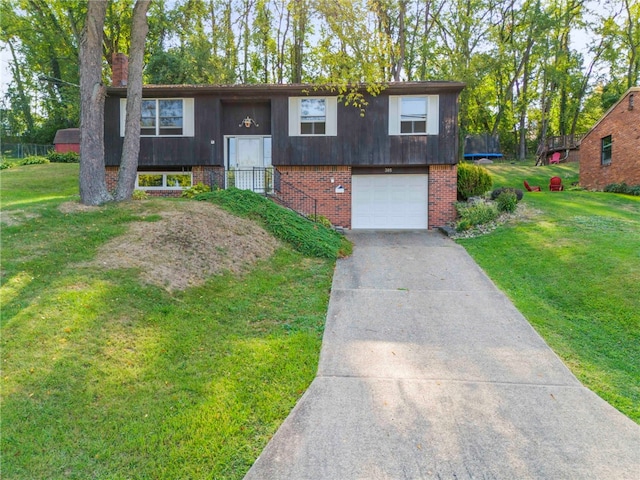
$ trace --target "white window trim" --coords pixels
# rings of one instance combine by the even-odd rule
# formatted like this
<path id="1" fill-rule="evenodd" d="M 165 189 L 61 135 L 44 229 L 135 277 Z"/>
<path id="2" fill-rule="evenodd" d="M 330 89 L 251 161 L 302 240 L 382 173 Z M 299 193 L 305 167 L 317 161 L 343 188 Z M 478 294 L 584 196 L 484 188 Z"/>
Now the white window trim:
<path id="1" fill-rule="evenodd" d="M 439 95 L 389 95 L 389 135 L 415 136 L 434 135 L 439 135 Z M 416 98 L 427 98 L 427 119 L 426 132 L 422 133 L 401 133 L 401 111 L 402 99 L 411 97 Z"/>
<path id="2" fill-rule="evenodd" d="M 193 176 L 192 172 L 170 171 L 138 171 L 136 175 L 135 188 L 141 190 L 157 191 L 162 190 L 162 191 L 171 190 L 180 191 L 184 190 L 193 186 Z M 163 175 L 163 186 L 157 187 L 139 186 L 138 181 L 139 175 Z M 185 187 L 167 186 L 167 175 L 188 175 L 190 176 L 191 180 L 191 185 Z"/>
<path id="3" fill-rule="evenodd" d="M 337 136 L 337 97 L 289 97 L 289 136 L 321 137 L 322 136 Z M 320 98 L 325 100 L 325 134 L 301 134 L 301 115 L 300 108 L 301 100 L 305 98 Z"/>
<path id="4" fill-rule="evenodd" d="M 172 135 L 141 135 L 141 137 L 159 138 L 174 137 L 195 137 L 194 118 L 194 98 L 145 98 L 143 100 L 183 100 L 183 119 L 182 134 Z M 120 136 L 124 137 L 125 133 L 126 111 L 126 97 L 120 99 Z M 159 129 L 157 125 L 155 129 Z"/>

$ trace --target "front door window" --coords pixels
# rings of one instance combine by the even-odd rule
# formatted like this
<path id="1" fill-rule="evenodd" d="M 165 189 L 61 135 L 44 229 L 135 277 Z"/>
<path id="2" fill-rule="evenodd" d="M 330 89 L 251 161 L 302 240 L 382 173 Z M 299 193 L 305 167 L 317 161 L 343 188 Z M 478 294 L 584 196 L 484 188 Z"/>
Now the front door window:
<path id="1" fill-rule="evenodd" d="M 227 187 L 233 187 L 252 190 L 261 193 L 268 191 L 272 188 L 271 147 L 271 137 L 255 136 L 243 136 L 241 137 L 227 137 L 225 154 L 227 169 Z"/>

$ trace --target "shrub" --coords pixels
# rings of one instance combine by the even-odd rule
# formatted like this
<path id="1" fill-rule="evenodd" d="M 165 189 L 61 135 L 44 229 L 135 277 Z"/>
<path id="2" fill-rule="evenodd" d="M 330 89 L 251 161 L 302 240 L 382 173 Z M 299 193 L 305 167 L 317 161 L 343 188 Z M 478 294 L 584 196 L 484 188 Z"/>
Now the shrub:
<path id="1" fill-rule="evenodd" d="M 635 196 L 640 196 L 640 185 L 636 185 L 629 188 L 629 194 Z"/>
<path id="2" fill-rule="evenodd" d="M 149 198 L 149 196 L 147 192 L 143 190 L 137 189 L 133 191 L 132 195 L 132 199 L 135 200 L 144 200 Z"/>
<path id="3" fill-rule="evenodd" d="M 197 195 L 211 191 L 210 187 L 201 182 L 191 187 L 186 189 L 182 192 L 181 197 L 186 198 L 193 198 Z"/>
<path id="4" fill-rule="evenodd" d="M 521 189 L 517 189 L 512 187 L 500 187 L 498 188 L 493 190 L 491 194 L 490 199 L 495 201 L 503 192 L 513 192 L 516 196 L 516 198 L 518 202 L 522 200 L 523 196 L 523 192 Z"/>
<path id="5" fill-rule="evenodd" d="M 623 182 L 621 183 L 617 183 L 609 184 L 604 187 L 604 192 L 617 193 L 631 195 L 636 196 L 640 196 L 640 185 L 630 186 Z"/>
<path id="6" fill-rule="evenodd" d="M 31 165 L 46 164 L 50 163 L 48 159 L 44 157 L 38 156 L 28 156 L 30 157 L 26 157 L 19 161 L 18 165 Z"/>
<path id="7" fill-rule="evenodd" d="M 474 226 L 490 222 L 496 219 L 499 214 L 498 210 L 495 205 L 484 202 L 476 202 L 472 204 L 466 203 L 456 203 L 456 209 L 460 218 L 456 225 L 456 230 L 460 231 L 465 230 Z"/>
<path id="8" fill-rule="evenodd" d="M 615 183 L 609 184 L 604 187 L 604 191 L 606 192 L 615 193 L 627 193 L 628 187 L 624 182 L 622 183 Z"/>
<path id="9" fill-rule="evenodd" d="M 12 165 L 8 163 L 4 162 L 0 162 L 0 170 L 2 170 L 7 169 L 12 167 Z"/>
<path id="10" fill-rule="evenodd" d="M 320 215 L 313 215 L 309 216 L 309 219 L 324 226 L 328 228 L 332 228 L 332 225 L 330 221 L 327 217 Z"/>
<path id="11" fill-rule="evenodd" d="M 499 212 L 503 212 L 512 213 L 516 210 L 518 201 L 516 194 L 512 191 L 506 190 L 499 194 L 496 200 L 497 208 Z"/>
<path id="12" fill-rule="evenodd" d="M 458 200 L 466 200 L 471 197 L 482 195 L 492 188 L 492 179 L 488 170 L 483 167 L 466 163 L 461 163 L 458 165 L 457 176 L 457 184 Z"/>
<path id="13" fill-rule="evenodd" d="M 78 153 L 71 151 L 63 153 L 60 153 L 53 151 L 47 155 L 47 157 L 51 163 L 79 163 L 80 157 Z"/>

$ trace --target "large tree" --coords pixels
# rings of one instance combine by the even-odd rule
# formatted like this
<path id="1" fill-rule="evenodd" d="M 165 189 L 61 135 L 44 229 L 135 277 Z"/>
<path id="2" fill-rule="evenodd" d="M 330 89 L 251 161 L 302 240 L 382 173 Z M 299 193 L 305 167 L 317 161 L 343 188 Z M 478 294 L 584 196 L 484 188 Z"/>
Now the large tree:
<path id="1" fill-rule="evenodd" d="M 113 199 L 106 187 L 104 155 L 104 103 L 106 88 L 102 81 L 103 36 L 107 2 L 99 0 L 89 0 L 87 6 L 87 15 L 80 43 L 79 63 L 80 67 L 80 98 L 81 104 L 80 127 L 80 148 L 81 152 L 79 181 L 80 187 L 80 202 L 86 205 L 100 205 Z"/>
<path id="2" fill-rule="evenodd" d="M 89 0 L 87 4 L 87 15 L 81 39 L 79 56 L 80 70 L 81 115 L 80 122 L 81 151 L 80 166 L 80 202 L 87 205 L 99 205 L 112 200 L 124 200 L 130 198 L 134 187 L 138 161 L 140 134 L 140 119 L 142 88 L 142 75 L 144 51 L 144 45 L 148 28 L 146 16 L 151 0 L 137 0 L 133 12 L 132 20 L 128 82 L 127 113 L 122 160 L 115 197 L 111 195 L 106 186 L 104 155 L 104 102 L 106 88 L 102 81 L 103 42 L 105 37 L 104 28 L 108 2 L 101 0 Z"/>
<path id="3" fill-rule="evenodd" d="M 133 12 L 131 31 L 131 44 L 129 54 L 125 132 L 124 142 L 117 187 L 115 194 L 115 200 L 125 200 L 131 198 L 135 185 L 137 171 L 140 141 L 140 126 L 142 95 L 142 75 L 144 59 L 145 42 L 148 31 L 147 13 L 151 0 L 137 0 Z"/>

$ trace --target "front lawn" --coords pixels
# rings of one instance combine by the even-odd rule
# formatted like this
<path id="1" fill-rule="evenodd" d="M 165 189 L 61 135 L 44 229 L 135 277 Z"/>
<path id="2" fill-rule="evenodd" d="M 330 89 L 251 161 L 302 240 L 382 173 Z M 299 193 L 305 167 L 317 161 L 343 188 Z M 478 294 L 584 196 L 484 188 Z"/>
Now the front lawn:
<path id="1" fill-rule="evenodd" d="M 200 478 L 241 479 L 315 376 L 335 260 L 305 256 L 283 243 L 274 254 L 237 274 L 226 273 L 211 277 L 199 286 L 175 291 L 141 280 L 140 267 L 108 269 L 95 262 L 106 243 L 119 238 L 134 225 L 158 225 L 164 215 L 185 204 L 186 200 L 153 200 L 86 209 L 59 208 L 61 203 L 77 199 L 77 165 L 53 164 L 10 168 L 1 172 L 3 213 L 1 298 L 2 410 L 2 477 L 8 479 L 51 479 Z M 229 233 L 229 243 L 210 245 L 217 255 L 229 254 L 236 235 L 245 236 L 246 226 Z M 149 245 L 172 238 L 171 233 L 155 229 Z M 175 248 L 187 248 L 197 238 L 181 235 Z M 121 254 L 126 255 L 128 246 L 123 240 Z"/>
<path id="2" fill-rule="evenodd" d="M 534 213 L 534 217 L 506 224 L 487 235 L 459 241 L 494 281 L 514 302 L 519 309 L 585 385 L 635 421 L 640 423 L 640 277 L 640 198 L 609 193 L 577 191 L 548 192 L 549 177 L 556 175 L 562 177 L 566 188 L 578 179 L 576 164 L 554 166 L 528 167 L 503 164 L 488 166 L 494 180 L 494 187 L 507 186 L 522 188 L 523 179 L 543 187 L 543 192 L 526 192 L 523 200 Z"/>

